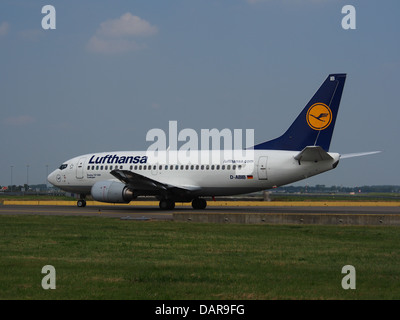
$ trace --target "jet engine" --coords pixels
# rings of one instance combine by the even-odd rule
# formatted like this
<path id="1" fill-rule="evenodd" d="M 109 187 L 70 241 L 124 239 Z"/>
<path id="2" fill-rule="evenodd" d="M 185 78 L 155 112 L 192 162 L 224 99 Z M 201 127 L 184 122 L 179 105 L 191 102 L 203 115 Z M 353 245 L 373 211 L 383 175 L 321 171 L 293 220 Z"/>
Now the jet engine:
<path id="1" fill-rule="evenodd" d="M 120 182 L 116 181 L 104 180 L 106 181 L 101 181 L 97 182 L 92 186 L 91 190 L 91 194 L 94 200 L 102 202 L 117 203 L 128 203 L 135 198 L 134 197 L 133 191 L 129 189 L 126 185 Z"/>

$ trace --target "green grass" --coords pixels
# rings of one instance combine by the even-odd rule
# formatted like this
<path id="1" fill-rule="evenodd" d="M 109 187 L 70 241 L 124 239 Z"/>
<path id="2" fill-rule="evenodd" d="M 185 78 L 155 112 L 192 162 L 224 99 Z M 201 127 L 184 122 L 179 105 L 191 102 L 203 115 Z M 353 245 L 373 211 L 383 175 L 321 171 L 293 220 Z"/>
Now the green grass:
<path id="1" fill-rule="evenodd" d="M 380 193 L 368 193 L 366 194 L 357 194 L 353 195 L 345 194 L 271 194 L 270 197 L 271 201 L 288 201 L 286 202 L 295 201 L 349 201 L 358 202 L 373 201 L 377 202 L 386 201 L 400 201 L 400 198 L 398 194 Z"/>
<path id="2" fill-rule="evenodd" d="M 139 222 L 100 217 L 17 216 L 0 216 L 0 299 L 400 299 L 400 228 L 394 227 L 304 226 L 238 225 L 200 224 L 171 222 Z M 356 290 L 344 290 L 341 286 L 341 268 L 348 263 L 356 268 Z M 53 265 L 56 270 L 56 290 L 44 290 L 41 286 L 42 277 L 41 270 L 44 265 Z"/>

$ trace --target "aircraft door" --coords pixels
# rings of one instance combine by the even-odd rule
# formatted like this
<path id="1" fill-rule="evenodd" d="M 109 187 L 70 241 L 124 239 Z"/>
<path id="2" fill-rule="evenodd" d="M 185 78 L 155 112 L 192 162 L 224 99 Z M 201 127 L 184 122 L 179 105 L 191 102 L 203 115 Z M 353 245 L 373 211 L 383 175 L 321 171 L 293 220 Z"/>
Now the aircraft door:
<path id="1" fill-rule="evenodd" d="M 76 178 L 79 179 L 83 179 L 84 175 L 83 171 L 84 167 L 85 159 L 87 158 L 80 158 L 77 165 L 76 174 Z"/>
<path id="2" fill-rule="evenodd" d="M 258 162 L 258 176 L 259 180 L 266 180 L 268 179 L 267 174 L 267 158 L 269 157 L 264 156 L 260 156 Z"/>

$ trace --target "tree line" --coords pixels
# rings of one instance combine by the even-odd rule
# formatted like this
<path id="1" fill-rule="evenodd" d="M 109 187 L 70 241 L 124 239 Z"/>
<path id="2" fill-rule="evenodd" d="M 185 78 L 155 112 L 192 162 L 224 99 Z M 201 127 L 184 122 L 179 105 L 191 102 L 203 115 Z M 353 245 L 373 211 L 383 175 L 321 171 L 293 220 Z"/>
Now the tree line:
<path id="1" fill-rule="evenodd" d="M 340 186 L 327 186 L 322 184 L 318 184 L 314 186 L 305 185 L 307 186 L 283 186 L 276 189 L 275 188 L 275 192 L 280 193 L 280 192 L 289 193 L 400 193 L 400 186 L 394 185 L 383 185 L 361 186 L 350 187 Z"/>

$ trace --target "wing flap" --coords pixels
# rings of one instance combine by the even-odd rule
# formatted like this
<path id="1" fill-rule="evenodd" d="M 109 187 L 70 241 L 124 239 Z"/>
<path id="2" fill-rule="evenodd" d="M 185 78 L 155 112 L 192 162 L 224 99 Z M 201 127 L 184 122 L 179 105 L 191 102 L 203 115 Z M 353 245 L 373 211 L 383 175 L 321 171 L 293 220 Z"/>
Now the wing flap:
<path id="1" fill-rule="evenodd" d="M 114 170 L 110 172 L 110 173 L 119 180 L 130 186 L 134 187 L 136 189 L 149 191 L 150 190 L 167 190 L 167 185 L 156 181 L 139 174 L 126 170 Z"/>
<path id="2" fill-rule="evenodd" d="M 186 195 L 201 189 L 201 187 L 192 185 L 186 185 L 180 186 L 172 185 L 160 182 L 137 173 L 127 170 L 114 170 L 110 172 L 110 173 L 119 180 L 123 182 L 134 189 L 142 191 L 154 191 L 167 192 L 174 193 L 180 195 Z"/>

